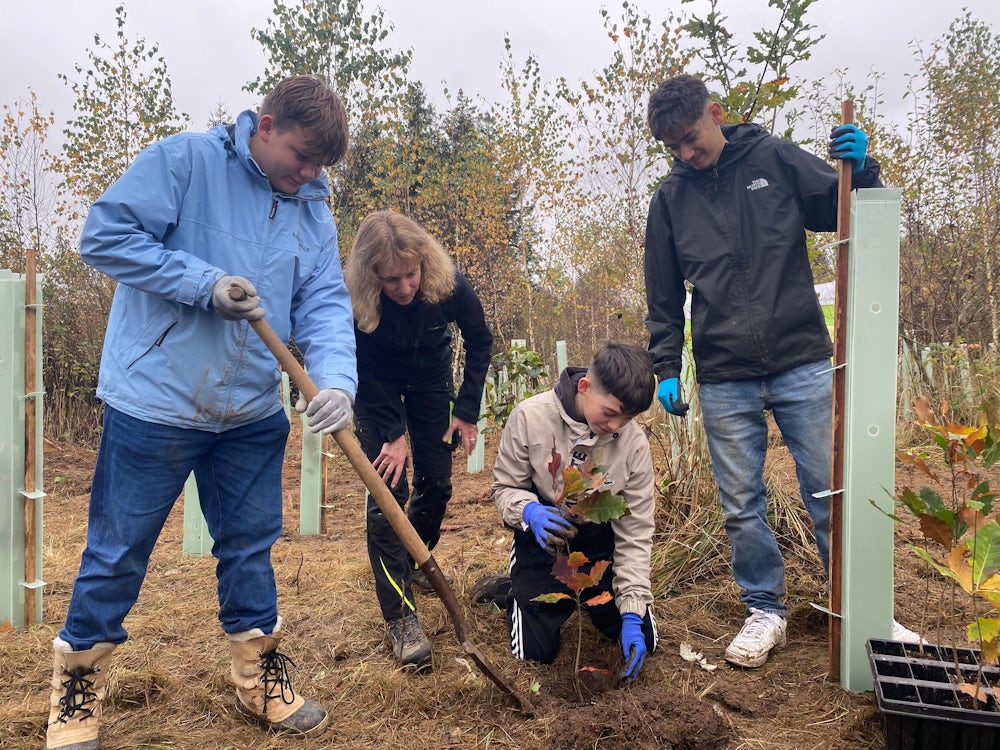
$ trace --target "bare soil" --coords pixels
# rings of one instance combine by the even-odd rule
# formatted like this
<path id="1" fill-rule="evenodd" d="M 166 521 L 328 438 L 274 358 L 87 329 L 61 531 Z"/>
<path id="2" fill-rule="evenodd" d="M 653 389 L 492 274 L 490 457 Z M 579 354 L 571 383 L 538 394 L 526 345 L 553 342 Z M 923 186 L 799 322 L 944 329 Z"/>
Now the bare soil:
<path id="1" fill-rule="evenodd" d="M 706 566 L 712 572 L 655 603 L 660 641 L 637 683 L 625 689 L 597 671 L 574 676 L 577 621 L 569 620 L 559 660 L 548 666 L 516 661 L 509 654 L 503 614 L 492 607 L 466 606 L 471 640 L 535 706 L 535 717 L 526 717 L 466 659 L 445 609 L 434 596 L 418 595 L 419 616 L 435 647 L 433 674 L 418 676 L 398 671 L 386 646 L 365 548 L 363 486 L 338 452 L 328 461 L 324 534 L 299 535 L 299 440 L 294 427 L 285 473 L 285 532 L 272 550 L 287 633 L 282 649 L 296 662 L 295 689 L 329 707 L 332 726 L 319 738 L 305 741 L 269 736 L 237 715 L 228 678 L 229 649 L 216 619 L 214 560 L 182 554 L 183 523 L 181 502 L 174 510 L 154 552 L 140 599 L 125 623 L 131 639 L 116 650 L 102 732 L 103 748 L 259 749 L 289 746 L 327 748 L 589 748 L 641 750 L 848 749 L 880 748 L 884 745 L 872 694 L 851 694 L 830 681 L 826 616 L 810 605 L 824 589 L 818 569 L 797 561 L 789 564 L 789 644 L 758 670 L 735 669 L 722 660 L 723 649 L 742 624 L 742 608 L 726 565 Z M 77 445 L 45 443 L 44 624 L 23 631 L 0 627 L 0 748 L 42 748 L 44 741 L 52 640 L 63 620 L 85 538 L 89 483 L 96 454 Z M 488 497 L 495 438 L 488 437 L 485 473 L 467 474 L 462 453 L 455 455 L 454 493 L 435 558 L 454 578 L 458 599 L 467 605 L 469 592 L 480 576 L 505 570 L 510 542 Z M 946 618 L 925 606 L 923 580 L 931 574 L 907 552 L 897 552 L 897 614 L 924 612 L 923 627 Z M 620 652 L 583 622 L 582 663 L 616 673 L 621 666 Z M 681 641 L 704 653 L 713 672 L 689 663 L 678 655 Z"/>

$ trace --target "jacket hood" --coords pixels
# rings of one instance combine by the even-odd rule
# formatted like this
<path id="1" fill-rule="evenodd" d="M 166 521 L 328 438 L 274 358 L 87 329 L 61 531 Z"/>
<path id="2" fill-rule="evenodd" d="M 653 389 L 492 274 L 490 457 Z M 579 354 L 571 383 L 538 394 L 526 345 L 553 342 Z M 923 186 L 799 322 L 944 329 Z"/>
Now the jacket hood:
<path id="1" fill-rule="evenodd" d="M 230 158 L 236 158 L 253 174 L 261 179 L 271 189 L 267 177 L 253 158 L 249 146 L 251 137 L 256 133 L 258 118 L 253 110 L 246 110 L 237 117 L 235 124 L 214 126 L 209 132 L 221 140 Z M 324 172 L 319 177 L 305 184 L 293 195 L 280 193 L 287 197 L 308 200 L 317 200 L 326 199 L 329 195 L 329 188 Z"/>
<path id="2" fill-rule="evenodd" d="M 584 422 L 582 416 L 578 414 L 575 403 L 575 397 L 579 380 L 587 373 L 587 367 L 571 366 L 563 370 L 553 388 L 567 415 L 576 422 Z"/>
<path id="3" fill-rule="evenodd" d="M 740 123 L 738 124 L 725 124 L 721 126 L 722 130 L 727 142 L 724 146 L 718 161 L 714 166 L 704 170 L 697 170 L 676 158 L 670 174 L 689 178 L 704 174 L 710 171 L 725 167 L 741 158 L 759 143 L 770 135 L 761 125 L 753 123 Z"/>

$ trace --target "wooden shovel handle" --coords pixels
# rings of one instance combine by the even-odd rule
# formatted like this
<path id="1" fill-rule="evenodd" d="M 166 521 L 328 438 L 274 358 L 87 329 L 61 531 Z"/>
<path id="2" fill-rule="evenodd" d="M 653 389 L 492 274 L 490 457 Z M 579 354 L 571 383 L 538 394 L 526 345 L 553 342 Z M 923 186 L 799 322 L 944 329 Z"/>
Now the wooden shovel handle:
<path id="1" fill-rule="evenodd" d="M 469 639 L 462 609 L 450 585 L 425 544 L 419 536 L 406 515 L 351 433 L 345 428 L 332 434 L 406 549 L 427 576 L 452 619 L 457 637 L 464 650 L 495 685 L 515 700 L 520 710 L 527 715 L 533 715 L 534 709 L 529 700 L 514 688 Z M 258 335 L 275 357 L 308 402 L 320 391 L 315 384 L 267 322 L 263 319 L 249 322 Z"/>
<path id="2" fill-rule="evenodd" d="M 420 566 L 430 558 L 430 552 L 409 521 L 404 512 L 351 433 L 346 428 L 333 432 L 333 437 L 346 456 L 409 553 Z M 318 394 L 319 389 L 265 319 L 249 322 L 256 332 L 298 388 L 308 403 Z"/>

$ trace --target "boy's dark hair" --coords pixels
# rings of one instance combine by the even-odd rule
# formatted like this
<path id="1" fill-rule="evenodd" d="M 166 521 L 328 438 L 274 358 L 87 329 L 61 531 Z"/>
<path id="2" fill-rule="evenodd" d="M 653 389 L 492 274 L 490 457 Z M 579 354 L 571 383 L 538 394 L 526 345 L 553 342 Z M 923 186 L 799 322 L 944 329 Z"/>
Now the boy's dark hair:
<path id="1" fill-rule="evenodd" d="M 618 399 L 622 405 L 623 412 L 630 416 L 634 416 L 648 409 L 652 402 L 656 388 L 656 381 L 651 357 L 646 349 L 637 345 L 620 342 L 607 341 L 603 343 L 595 352 L 587 371 L 587 377 L 606 393 Z"/>
<path id="2" fill-rule="evenodd" d="M 681 128 L 686 128 L 700 118 L 704 113 L 706 104 L 712 99 L 702 79 L 686 74 L 681 74 L 661 83 L 650 97 L 647 110 L 647 121 L 654 138 L 661 141 L 666 140 L 671 132 Z"/>
<path id="3" fill-rule="evenodd" d="M 277 128 L 286 128 L 293 125 L 301 126 L 306 143 L 312 152 L 310 156 L 318 163 L 329 166 L 337 163 L 346 154 L 349 135 L 346 113 L 341 98 L 319 75 L 298 75 L 285 78 L 264 98 L 259 115 L 271 115 Z"/>

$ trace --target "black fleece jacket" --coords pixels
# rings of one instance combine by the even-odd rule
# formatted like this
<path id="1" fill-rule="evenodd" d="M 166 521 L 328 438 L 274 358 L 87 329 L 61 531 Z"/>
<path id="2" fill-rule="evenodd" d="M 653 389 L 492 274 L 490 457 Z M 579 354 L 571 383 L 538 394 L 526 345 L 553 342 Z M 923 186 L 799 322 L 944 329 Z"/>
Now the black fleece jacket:
<path id="1" fill-rule="evenodd" d="M 486 323 L 483 308 L 470 283 L 460 272 L 456 271 L 454 292 L 448 297 L 432 305 L 419 298 L 404 308 L 382 294 L 380 324 L 370 333 L 363 333 L 355 327 L 359 381 L 357 399 L 373 417 L 384 441 L 391 442 L 403 434 L 406 429 L 388 394 L 402 394 L 413 397 L 452 392 L 452 336 L 449 325 L 456 322 L 465 346 L 464 379 L 454 402 L 453 415 L 473 424 L 479 419 L 482 394 L 491 356 L 493 337 Z"/>

